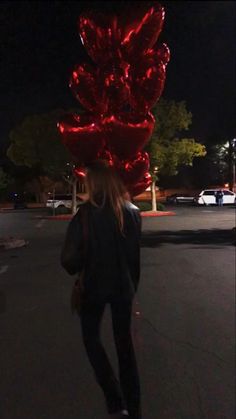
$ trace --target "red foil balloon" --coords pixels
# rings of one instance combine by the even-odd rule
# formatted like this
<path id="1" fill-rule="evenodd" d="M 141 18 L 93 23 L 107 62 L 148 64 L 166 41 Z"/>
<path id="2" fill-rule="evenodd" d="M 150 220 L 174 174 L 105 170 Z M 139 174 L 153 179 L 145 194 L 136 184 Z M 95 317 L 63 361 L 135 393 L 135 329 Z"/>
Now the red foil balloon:
<path id="1" fill-rule="evenodd" d="M 92 112 L 99 113 L 104 113 L 106 110 L 106 105 L 104 102 L 104 93 L 100 89 L 100 93 L 97 85 L 97 77 L 94 69 L 90 65 L 85 63 L 86 64 L 77 65 L 74 69 L 71 76 L 69 85 L 74 95 L 86 109 Z"/>
<path id="2" fill-rule="evenodd" d="M 139 61 L 139 55 L 143 53 L 154 46 L 159 36 L 163 26 L 165 15 L 164 8 L 157 3 L 146 12 L 141 21 L 135 24 L 125 35 L 122 41 L 122 50 L 124 57 L 129 59 L 131 61 Z"/>
<path id="3" fill-rule="evenodd" d="M 114 160 L 112 155 L 108 150 L 104 149 L 99 153 L 98 158 L 99 160 L 103 160 L 107 161 L 110 166 L 114 166 Z"/>
<path id="4" fill-rule="evenodd" d="M 58 123 L 58 127 L 63 139 L 64 144 L 75 158 L 79 164 L 85 164 L 97 159 L 99 153 L 102 149 L 104 145 L 104 135 L 100 123 L 91 115 L 81 114 L 83 115 L 77 115 L 71 114 L 66 116 Z"/>
<path id="5" fill-rule="evenodd" d="M 91 58 L 97 63 L 101 64 L 106 62 L 111 59 L 121 59 L 121 54 L 120 48 L 121 32 L 119 28 L 118 29 L 117 16 L 106 16 L 101 13 L 94 12 L 90 11 L 82 15 L 79 20 L 79 31 L 82 42 Z"/>
<path id="6" fill-rule="evenodd" d="M 110 62 L 104 66 L 100 68 L 99 73 L 100 86 L 100 90 L 104 92 L 108 113 L 112 113 L 118 111 L 128 103 L 130 94 L 129 77 L 129 69 L 130 65 L 127 63 L 122 61 L 118 63 Z"/>
<path id="7" fill-rule="evenodd" d="M 152 182 L 151 175 L 148 173 L 146 173 L 143 179 L 137 183 L 135 184 L 127 185 L 127 189 L 131 196 L 134 196 L 132 197 L 139 195 L 145 191 L 151 184 Z"/>
<path id="8" fill-rule="evenodd" d="M 115 162 L 115 167 L 118 173 L 125 184 L 135 184 L 143 178 L 145 174 L 149 169 L 150 164 L 149 163 L 149 157 L 148 153 L 144 152 L 139 152 L 137 155 L 134 160 L 123 162 Z"/>
<path id="9" fill-rule="evenodd" d="M 75 175 L 81 183 L 83 183 L 85 179 L 86 175 L 85 170 L 83 167 L 77 167 L 74 169 L 74 173 Z"/>
<path id="10" fill-rule="evenodd" d="M 154 105 L 161 95 L 164 87 L 166 74 L 166 67 L 160 60 L 157 53 L 150 49 L 146 54 L 143 55 L 138 67 L 136 65 L 131 73 L 132 83 L 131 88 L 130 103 L 131 107 L 139 113 L 146 114 Z"/>
<path id="11" fill-rule="evenodd" d="M 168 44 L 163 43 L 157 48 L 156 53 L 160 60 L 164 65 L 167 65 L 170 59 L 170 51 L 167 45 Z"/>
<path id="12" fill-rule="evenodd" d="M 107 147 L 112 154 L 114 154 L 122 160 L 131 159 L 141 150 L 142 150 L 147 143 L 151 136 L 154 128 L 155 120 L 154 116 L 149 112 L 145 117 L 140 117 L 136 115 L 129 113 L 123 113 L 118 116 L 114 115 L 104 118 L 103 123 L 105 130 L 107 142 Z"/>

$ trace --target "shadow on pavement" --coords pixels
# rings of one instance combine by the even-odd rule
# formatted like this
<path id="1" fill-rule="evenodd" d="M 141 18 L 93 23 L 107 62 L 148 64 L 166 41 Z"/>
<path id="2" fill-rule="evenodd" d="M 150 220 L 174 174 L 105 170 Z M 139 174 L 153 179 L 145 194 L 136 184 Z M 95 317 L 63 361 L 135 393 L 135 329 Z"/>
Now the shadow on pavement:
<path id="1" fill-rule="evenodd" d="M 144 231 L 142 235 L 141 243 L 141 247 L 156 247 L 160 246 L 164 244 L 182 244 L 205 245 L 211 245 L 215 246 L 226 245 L 232 246 L 236 244 L 235 229 L 201 229 L 199 230 L 190 230 L 168 231 L 169 230 L 156 232 L 150 231 Z"/>

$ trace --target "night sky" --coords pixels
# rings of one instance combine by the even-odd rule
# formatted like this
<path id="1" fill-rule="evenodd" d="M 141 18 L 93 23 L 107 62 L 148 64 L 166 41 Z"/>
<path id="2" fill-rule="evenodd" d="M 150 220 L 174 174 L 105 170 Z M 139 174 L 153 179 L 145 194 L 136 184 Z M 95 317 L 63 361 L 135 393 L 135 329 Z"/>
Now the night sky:
<path id="1" fill-rule="evenodd" d="M 0 146 L 7 145 L 9 131 L 21 121 L 26 115 L 45 112 L 57 108 L 66 109 L 76 107 L 77 102 L 73 97 L 68 86 L 69 73 L 75 64 L 87 60 L 87 56 L 82 46 L 77 30 L 77 20 L 80 13 L 86 9 L 96 8 L 108 13 L 113 10 L 119 13 L 128 7 L 134 14 L 137 6 L 135 2 L 123 1 L 115 2 L 39 1 L 3 1 L 0 5 L 0 43 L 1 53 L 0 76 L 1 108 Z M 160 38 L 160 42 L 167 42 L 171 50 L 171 60 L 168 66 L 167 80 L 163 96 L 168 99 L 185 100 L 188 108 L 193 114 L 193 124 L 188 135 L 201 142 L 212 141 L 218 142 L 236 137 L 235 122 L 235 59 L 236 55 L 235 44 L 235 1 L 162 1 L 166 11 L 165 25 Z"/>

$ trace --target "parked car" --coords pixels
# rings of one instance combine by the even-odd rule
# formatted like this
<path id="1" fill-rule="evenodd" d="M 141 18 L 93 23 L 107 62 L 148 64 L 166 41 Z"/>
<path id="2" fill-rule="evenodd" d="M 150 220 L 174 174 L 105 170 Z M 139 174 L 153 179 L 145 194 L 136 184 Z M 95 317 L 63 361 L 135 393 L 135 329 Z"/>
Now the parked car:
<path id="1" fill-rule="evenodd" d="M 195 197 L 192 196 L 187 194 L 172 194 L 174 195 L 167 196 L 166 199 L 166 203 L 176 203 L 174 204 L 183 203 L 194 203 L 195 201 Z"/>
<path id="2" fill-rule="evenodd" d="M 207 190 L 203 190 L 199 195 L 197 199 L 197 203 L 200 205 L 216 205 L 216 194 L 219 189 L 205 189 Z M 233 192 L 227 189 L 222 189 L 223 191 L 224 196 L 223 197 L 223 204 L 234 204 L 236 199 L 236 194 Z"/>
<path id="3" fill-rule="evenodd" d="M 46 205 L 47 208 L 54 209 L 58 212 L 63 212 L 67 209 L 71 209 L 72 205 L 72 195 L 70 194 L 56 194 L 54 198 L 54 199 L 51 197 L 47 200 Z M 77 207 L 83 202 L 82 199 L 81 199 L 77 197 Z"/>

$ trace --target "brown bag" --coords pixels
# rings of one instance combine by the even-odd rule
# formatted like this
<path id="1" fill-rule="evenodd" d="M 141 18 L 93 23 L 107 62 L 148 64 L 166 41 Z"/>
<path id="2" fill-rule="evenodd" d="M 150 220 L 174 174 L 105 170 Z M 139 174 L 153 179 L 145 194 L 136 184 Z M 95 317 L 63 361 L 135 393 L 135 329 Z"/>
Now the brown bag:
<path id="1" fill-rule="evenodd" d="M 80 272 L 77 280 L 76 280 L 72 289 L 70 304 L 71 304 L 71 309 L 73 315 L 76 311 L 79 316 L 80 314 L 84 298 L 84 278 L 85 268 L 81 273 Z M 83 248 L 84 256 L 84 260 L 86 260 L 87 249 L 88 235 L 88 226 L 87 213 L 85 209 L 81 207 L 80 212 L 81 210 L 81 216 L 83 231 L 83 236 L 84 244 Z"/>

